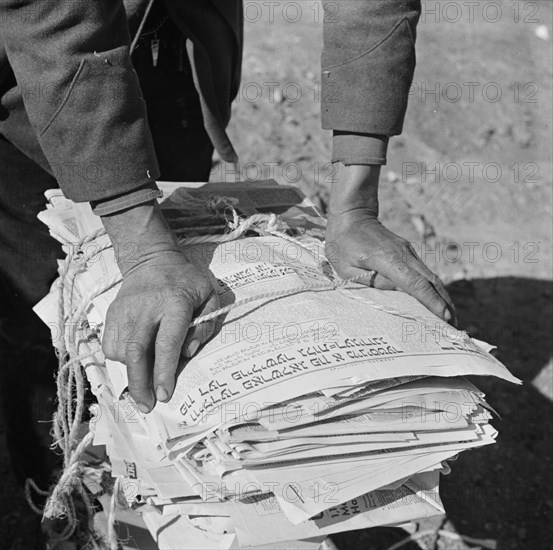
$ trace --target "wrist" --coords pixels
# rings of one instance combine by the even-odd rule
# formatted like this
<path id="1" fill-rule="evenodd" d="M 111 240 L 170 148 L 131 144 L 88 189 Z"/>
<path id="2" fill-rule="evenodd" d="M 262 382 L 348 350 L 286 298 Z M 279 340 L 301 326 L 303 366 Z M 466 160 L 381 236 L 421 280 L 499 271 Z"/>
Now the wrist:
<path id="1" fill-rule="evenodd" d="M 363 210 L 377 217 L 379 212 L 378 193 L 378 188 L 381 165 L 344 165 L 340 164 L 339 172 L 340 176 L 337 181 L 334 181 L 331 186 L 328 211 L 330 216 L 340 215 L 355 210 Z"/>
<path id="2" fill-rule="evenodd" d="M 387 153 L 389 137 L 384 135 L 359 133 L 334 130 L 332 142 L 332 161 L 335 162 L 339 161 L 346 165 L 385 165 L 387 160 Z"/>
<path id="3" fill-rule="evenodd" d="M 146 203 L 140 204 L 126 210 L 109 215 L 100 217 L 114 247 L 115 257 L 123 276 L 133 267 L 144 259 L 158 252 L 180 251 L 176 238 L 166 221 L 156 200 Z"/>

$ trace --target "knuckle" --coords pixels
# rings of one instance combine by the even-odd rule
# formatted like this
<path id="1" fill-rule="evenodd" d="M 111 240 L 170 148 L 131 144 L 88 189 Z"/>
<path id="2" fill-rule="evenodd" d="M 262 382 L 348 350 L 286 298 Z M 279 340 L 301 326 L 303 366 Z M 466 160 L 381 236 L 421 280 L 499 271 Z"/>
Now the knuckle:
<path id="1" fill-rule="evenodd" d="M 445 288 L 441 279 L 437 274 L 433 273 L 432 274 L 431 278 L 431 282 L 436 288 L 443 289 Z"/>
<path id="2" fill-rule="evenodd" d="M 156 349 L 156 353 L 154 367 L 154 371 L 161 372 L 173 371 L 175 370 L 180 356 L 181 348 L 180 348 L 174 347 L 161 347 Z"/>
<path id="3" fill-rule="evenodd" d="M 418 260 L 418 256 L 414 248 L 410 242 L 403 239 L 400 239 L 397 243 L 399 249 L 399 253 L 403 261 L 413 261 L 413 259 Z"/>
<path id="4" fill-rule="evenodd" d="M 395 271 L 400 275 L 407 274 L 412 274 L 412 271 L 407 264 L 404 257 L 399 253 L 395 252 L 382 258 L 382 264 L 388 266 Z"/>
<path id="5" fill-rule="evenodd" d="M 422 294 L 428 294 L 432 295 L 433 294 L 431 286 L 428 280 L 421 276 L 417 274 L 413 274 L 409 276 L 409 285 L 415 292 L 419 292 Z"/>
<path id="6" fill-rule="evenodd" d="M 134 400 L 138 402 L 147 401 L 147 391 L 145 387 L 136 382 L 129 381 L 128 388 L 131 395 Z"/>
<path id="7" fill-rule="evenodd" d="M 176 317 L 183 317 L 183 310 L 187 309 L 190 305 L 195 304 L 199 298 L 201 293 L 195 288 L 196 296 L 191 289 L 183 288 L 176 289 L 167 289 L 160 293 L 158 303 L 159 309 Z"/>
<path id="8" fill-rule="evenodd" d="M 369 252 L 363 252 L 358 255 L 357 260 L 359 264 L 364 266 L 371 267 L 374 262 L 373 254 Z"/>
<path id="9" fill-rule="evenodd" d="M 441 297 L 433 288 L 429 286 L 429 290 L 424 293 L 424 298 L 430 308 L 436 311 L 443 311 L 446 307 L 446 303 Z"/>
<path id="10" fill-rule="evenodd" d="M 144 346 L 140 343 L 136 342 L 129 342 L 126 349 L 126 358 L 128 364 L 135 365 L 140 363 L 144 361 L 146 357 L 146 350 Z"/>
<path id="11" fill-rule="evenodd" d="M 183 334 L 179 334 L 172 332 L 170 333 L 164 332 L 157 335 L 156 342 L 156 347 L 172 348 L 177 347 L 182 340 Z"/>
<path id="12" fill-rule="evenodd" d="M 162 386 L 168 388 L 172 387 L 175 378 L 173 374 L 171 374 L 164 372 L 155 375 L 155 384 L 158 386 Z"/>
<path id="13" fill-rule="evenodd" d="M 436 310 L 445 311 L 447 308 L 446 304 L 441 297 L 438 296 L 434 294 L 430 299 L 430 303 L 434 306 Z"/>

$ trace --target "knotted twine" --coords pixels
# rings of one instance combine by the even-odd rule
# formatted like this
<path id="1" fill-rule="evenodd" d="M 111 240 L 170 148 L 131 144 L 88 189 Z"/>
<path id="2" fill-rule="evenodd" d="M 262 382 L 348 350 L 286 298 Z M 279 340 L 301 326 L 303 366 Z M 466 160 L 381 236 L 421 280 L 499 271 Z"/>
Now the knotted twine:
<path id="1" fill-rule="evenodd" d="M 88 464 L 81 457 L 93 440 L 93 433 L 89 432 L 78 442 L 85 399 L 85 381 L 82 362 L 98 354 L 98 350 L 83 354 L 79 353 L 80 336 L 87 326 L 86 311 L 96 297 L 119 284 L 122 280 L 120 272 L 85 293 L 78 307 L 73 306 L 73 288 L 77 275 L 86 269 L 86 264 L 103 251 L 113 246 L 107 241 L 103 246 L 95 247 L 92 253 L 86 251 L 83 246 L 106 234 L 105 229 L 100 229 L 79 241 L 76 246 L 70 247 L 66 257 L 59 267 L 58 290 L 58 318 L 62 336 L 57 343 L 58 370 L 56 378 L 58 406 L 53 418 L 54 447 L 59 447 L 63 452 L 63 470 L 48 499 L 43 511 L 43 519 L 67 518 L 67 525 L 59 536 L 59 541 L 69 540 L 78 526 L 72 497 L 77 493 L 82 499 L 87 510 L 89 523 L 93 519 L 94 510 L 84 484 L 83 478 Z M 229 210 L 233 219 L 226 219 L 230 233 L 203 235 L 177 239 L 181 247 L 212 243 L 224 243 L 239 239 L 251 231 L 263 236 L 271 235 L 292 243 L 306 250 L 318 260 L 319 252 L 305 243 L 285 233 L 286 224 L 275 214 L 256 214 L 244 219 L 237 214 L 234 199 L 211 195 L 204 204 L 215 211 L 222 207 Z M 374 276 L 374 270 L 350 279 L 328 278 L 324 282 L 310 283 L 287 289 L 259 294 L 240 300 L 193 320 L 190 326 L 195 326 L 223 315 L 236 308 L 255 301 L 279 298 L 310 291 L 328 291 L 358 287 L 359 280 Z M 120 481 L 118 477 L 114 486 L 108 523 L 108 533 L 111 550 L 117 550 L 118 542 L 114 527 L 115 519 L 115 509 L 120 489 Z M 380 304 L 369 299 L 364 299 L 365 303 L 385 313 L 420 322 L 436 320 L 405 312 Z M 452 329 L 451 338 L 459 340 L 469 339 L 466 333 Z M 29 479 L 26 487 L 27 497 L 32 507 L 36 509 L 30 497 L 30 488 L 37 486 Z M 326 261 L 332 273 L 336 273 L 324 257 L 319 265 Z M 71 266 L 76 264 L 78 268 L 69 276 Z"/>

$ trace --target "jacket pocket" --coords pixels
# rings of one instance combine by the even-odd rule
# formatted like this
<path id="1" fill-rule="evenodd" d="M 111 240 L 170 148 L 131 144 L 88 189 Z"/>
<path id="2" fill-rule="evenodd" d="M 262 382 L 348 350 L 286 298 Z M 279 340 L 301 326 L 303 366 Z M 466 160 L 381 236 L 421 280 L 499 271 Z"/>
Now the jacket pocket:
<path id="1" fill-rule="evenodd" d="M 385 46 L 390 41 L 407 37 L 411 47 L 415 48 L 415 35 L 408 18 L 407 17 L 403 17 L 392 27 L 388 33 L 377 42 L 362 52 L 349 58 L 342 62 L 323 67 L 323 71 L 346 65 L 372 53 L 374 53 L 380 48 Z"/>
<path id="2" fill-rule="evenodd" d="M 41 137 L 48 129 L 58 116 L 70 98 L 79 78 L 83 71 L 86 63 L 86 58 L 83 58 L 80 63 L 76 72 L 71 82 L 67 91 L 60 104 L 44 127 L 39 134 Z"/>
<path id="3" fill-rule="evenodd" d="M 323 128 L 353 132 L 377 134 L 388 136 L 397 135 L 401 132 L 416 61 L 414 42 L 408 19 L 402 19 L 377 43 L 357 55 L 352 56 L 348 61 L 323 68 L 322 75 L 322 94 L 321 109 Z"/>

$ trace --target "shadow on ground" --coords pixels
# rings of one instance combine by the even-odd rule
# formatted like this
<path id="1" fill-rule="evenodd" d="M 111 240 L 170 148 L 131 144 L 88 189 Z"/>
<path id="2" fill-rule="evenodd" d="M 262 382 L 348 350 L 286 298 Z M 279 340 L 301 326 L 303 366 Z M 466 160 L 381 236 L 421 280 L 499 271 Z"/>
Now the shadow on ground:
<path id="1" fill-rule="evenodd" d="M 458 308 L 460 323 L 471 335 L 497 345 L 497 357 L 523 382 L 523 386 L 515 386 L 492 379 L 479 379 L 475 381 L 501 416 L 494 424 L 500 433 L 496 445 L 462 454 L 452 469 L 452 474 L 443 479 L 442 496 L 449 518 L 459 533 L 498 540 L 498 550 L 551 548 L 551 539 L 545 531 L 553 521 L 553 427 L 552 378 L 541 371 L 550 363 L 552 354 L 552 282 L 511 277 L 457 281 L 449 290 Z"/>
<path id="2" fill-rule="evenodd" d="M 460 326 L 472 336 L 498 346 L 496 356 L 523 382 L 523 386 L 515 386 L 499 380 L 475 377 L 474 382 L 486 395 L 487 400 L 502 417 L 492 422 L 500 432 L 496 445 L 462 453 L 457 461 L 452 464 L 452 474 L 441 478 L 441 494 L 449 521 L 460 535 L 496 540 L 498 550 L 551 549 L 551 539 L 545 526 L 553 524 L 553 428 L 552 377 L 543 376 L 542 371 L 551 360 L 553 311 L 552 304 L 553 284 L 549 281 L 511 277 L 457 281 L 447 288 L 457 306 Z M 397 529 L 382 528 L 345 533 L 332 537 L 340 550 L 382 550 L 405 538 L 405 533 Z M 413 545 L 401 548 L 409 550 Z"/>

